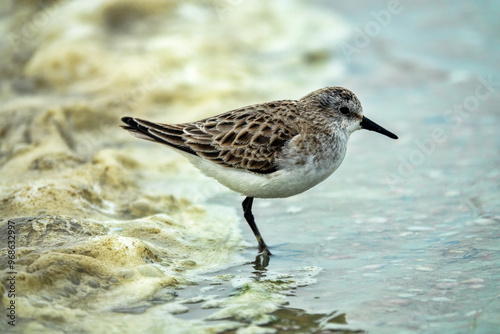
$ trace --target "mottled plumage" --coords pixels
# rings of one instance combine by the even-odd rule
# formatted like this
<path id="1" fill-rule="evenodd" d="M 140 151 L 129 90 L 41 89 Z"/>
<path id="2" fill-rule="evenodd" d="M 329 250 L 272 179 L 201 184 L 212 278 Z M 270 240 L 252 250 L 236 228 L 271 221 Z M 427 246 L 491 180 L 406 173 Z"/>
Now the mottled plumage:
<path id="1" fill-rule="evenodd" d="M 133 117 L 122 117 L 127 126 L 121 126 L 136 137 L 165 144 L 178 150 L 203 172 L 216 179 L 225 186 L 246 196 L 243 206 L 246 218 L 259 242 L 259 250 L 270 253 L 259 232 L 251 214 L 251 208 L 254 197 L 265 198 L 287 197 L 303 192 L 324 180 L 336 170 L 345 156 L 347 142 L 351 133 L 362 128 L 378 132 L 397 140 L 395 135 L 377 125 L 363 116 L 360 102 L 352 92 L 342 87 L 327 87 L 315 91 L 298 100 L 284 100 L 252 105 L 194 122 L 178 124 L 170 124 L 156 123 Z"/>
<path id="2" fill-rule="evenodd" d="M 242 108 L 195 122 L 174 125 L 150 122 L 142 119 L 125 117 L 121 119 L 130 126 L 122 126 L 134 135 L 141 138 L 164 143 L 187 153 L 198 156 L 218 165 L 225 167 L 242 169 L 247 171 L 264 174 L 276 171 L 276 158 L 282 145 L 298 134 L 298 127 L 292 123 L 295 116 L 289 115 L 291 110 L 296 110 L 297 101 L 276 101 Z"/>

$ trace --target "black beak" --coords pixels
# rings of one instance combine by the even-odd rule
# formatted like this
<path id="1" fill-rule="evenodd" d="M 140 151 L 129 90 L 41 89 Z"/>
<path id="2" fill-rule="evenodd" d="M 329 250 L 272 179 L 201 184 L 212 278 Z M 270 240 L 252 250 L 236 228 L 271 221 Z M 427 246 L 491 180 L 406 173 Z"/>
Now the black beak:
<path id="1" fill-rule="evenodd" d="M 377 132 L 381 134 L 385 135 L 393 139 L 399 139 L 396 135 L 380 126 L 367 118 L 363 116 L 360 126 L 364 129 Z"/>

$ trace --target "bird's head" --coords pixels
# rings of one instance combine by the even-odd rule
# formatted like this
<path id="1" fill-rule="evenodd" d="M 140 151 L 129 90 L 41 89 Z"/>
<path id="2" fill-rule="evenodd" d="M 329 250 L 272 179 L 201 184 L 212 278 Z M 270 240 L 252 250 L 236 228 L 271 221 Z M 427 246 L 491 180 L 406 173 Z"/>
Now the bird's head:
<path id="1" fill-rule="evenodd" d="M 315 91 L 303 97 L 300 102 L 303 106 L 303 111 L 313 117 L 319 114 L 310 112 L 313 110 L 322 110 L 321 115 L 338 128 L 345 130 L 348 134 L 360 129 L 364 129 L 377 132 L 393 139 L 398 139 L 396 135 L 375 123 L 364 116 L 361 104 L 359 100 L 353 92 L 342 87 L 327 87 Z"/>

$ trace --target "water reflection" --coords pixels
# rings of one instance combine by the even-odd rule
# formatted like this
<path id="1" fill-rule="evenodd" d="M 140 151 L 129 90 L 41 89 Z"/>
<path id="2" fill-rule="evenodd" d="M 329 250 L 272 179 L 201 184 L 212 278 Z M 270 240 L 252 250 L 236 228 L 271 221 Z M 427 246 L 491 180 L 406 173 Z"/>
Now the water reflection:
<path id="1" fill-rule="evenodd" d="M 282 308 L 272 313 L 276 320 L 272 323 L 265 327 L 276 329 L 278 333 L 349 333 L 366 333 L 362 330 L 353 330 L 342 328 L 338 325 L 347 325 L 346 314 L 335 311 L 328 314 L 322 313 L 309 313 L 303 309 L 293 308 Z"/>
<path id="2" fill-rule="evenodd" d="M 346 314 L 335 311 L 328 313 L 309 313 L 303 309 L 283 307 L 270 314 L 273 319 L 270 323 L 261 327 L 271 329 L 278 333 L 296 334 L 301 333 L 320 333 L 324 334 L 329 333 L 365 333 L 365 331 L 357 329 L 355 330 L 344 328 L 343 327 L 348 324 L 346 318 Z M 236 333 L 235 329 L 223 333 Z M 227 319 L 231 321 L 236 319 Z"/>
<path id="3" fill-rule="evenodd" d="M 270 256 L 264 253 L 260 254 L 258 254 L 255 259 L 256 260 L 250 263 L 253 264 L 253 268 L 257 271 L 253 272 L 256 274 L 261 274 L 266 271 L 268 266 L 270 262 Z"/>

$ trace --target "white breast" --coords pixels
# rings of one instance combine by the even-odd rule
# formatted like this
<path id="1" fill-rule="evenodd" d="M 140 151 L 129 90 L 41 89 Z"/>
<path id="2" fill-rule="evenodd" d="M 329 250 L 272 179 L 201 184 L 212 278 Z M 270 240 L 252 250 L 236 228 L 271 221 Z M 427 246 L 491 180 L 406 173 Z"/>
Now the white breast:
<path id="1" fill-rule="evenodd" d="M 222 184 L 232 190 L 247 196 L 259 198 L 280 198 L 292 196 L 303 192 L 323 181 L 337 169 L 345 157 L 347 138 L 343 136 L 332 142 L 332 138 L 308 142 L 301 140 L 291 141 L 279 156 L 278 161 L 278 171 L 270 174 L 261 174 L 249 172 L 243 170 L 224 167 L 192 155 L 184 155 L 198 168 L 206 175 L 214 178 Z M 319 147 L 313 144 L 320 143 Z"/>

